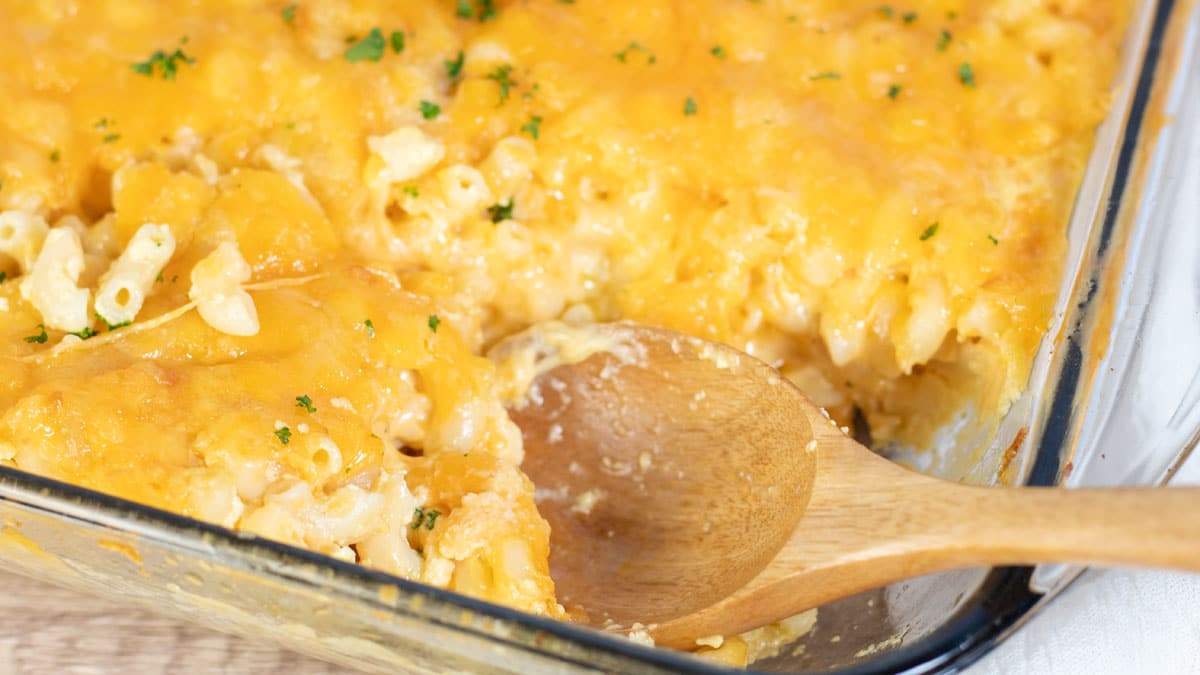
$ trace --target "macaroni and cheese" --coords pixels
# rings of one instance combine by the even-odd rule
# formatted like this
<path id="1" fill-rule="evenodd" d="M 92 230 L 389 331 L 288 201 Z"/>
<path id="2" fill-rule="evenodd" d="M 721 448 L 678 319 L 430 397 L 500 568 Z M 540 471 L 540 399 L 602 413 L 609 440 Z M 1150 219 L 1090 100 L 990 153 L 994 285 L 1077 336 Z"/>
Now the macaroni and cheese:
<path id="1" fill-rule="evenodd" d="M 963 410 L 994 417 L 1019 394 L 1050 318 L 1065 251 L 1065 224 L 1107 95 L 1130 5 L 1123 0 L 920 0 L 885 6 L 874 0 L 699 0 L 690 3 L 613 0 L 44 1 L 0 1 L 0 355 L 0 462 L 547 616 L 563 617 L 548 571 L 549 532 L 522 468 L 521 437 L 501 403 L 508 384 L 482 354 L 499 339 L 539 322 L 638 321 L 724 341 L 772 363 L 844 424 L 861 413 L 877 441 L 918 447 Z M 708 645 L 745 654 L 745 642 Z"/>

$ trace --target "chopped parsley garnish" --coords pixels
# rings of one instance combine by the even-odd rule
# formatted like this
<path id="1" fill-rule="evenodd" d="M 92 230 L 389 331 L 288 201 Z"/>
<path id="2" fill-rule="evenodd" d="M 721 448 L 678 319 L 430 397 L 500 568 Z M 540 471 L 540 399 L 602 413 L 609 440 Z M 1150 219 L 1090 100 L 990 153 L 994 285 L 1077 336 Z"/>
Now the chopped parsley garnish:
<path id="1" fill-rule="evenodd" d="M 614 55 L 620 62 L 625 63 L 630 52 L 635 51 L 641 52 L 647 54 L 647 60 L 650 65 L 656 63 L 656 57 L 645 47 L 636 42 L 631 41 L 624 49 L 614 54 Z"/>
<path id="2" fill-rule="evenodd" d="M 937 51 L 946 51 L 953 39 L 952 34 L 946 30 L 942 30 L 940 33 L 937 45 Z"/>
<path id="3" fill-rule="evenodd" d="M 513 219 L 514 200 L 511 196 L 506 203 L 497 203 L 487 208 L 487 211 L 493 223 L 499 223 L 505 220 L 509 220 Z"/>
<path id="4" fill-rule="evenodd" d="M 98 334 L 96 331 L 90 327 L 86 327 L 80 331 L 72 332 L 67 333 L 70 335 L 73 335 L 83 340 L 86 340 Z"/>
<path id="5" fill-rule="evenodd" d="M 373 323 L 371 319 L 367 319 L 363 322 L 368 335 L 371 339 L 375 337 L 375 328 Z"/>
<path id="6" fill-rule="evenodd" d="M 959 78 L 963 85 L 969 88 L 976 88 L 976 83 L 975 76 L 972 68 L 969 63 L 963 63 L 959 65 L 958 74 Z"/>
<path id="7" fill-rule="evenodd" d="M 998 239 L 993 235 L 992 234 L 988 234 L 988 238 L 990 242 L 994 245 L 998 245 L 1000 243 Z"/>
<path id="8" fill-rule="evenodd" d="M 293 23 L 295 17 L 295 13 L 298 6 L 297 3 L 291 3 L 282 9 L 281 15 L 284 21 L 289 24 Z"/>
<path id="9" fill-rule="evenodd" d="M 282 445 L 288 445 L 292 434 L 290 428 L 286 426 L 282 426 L 273 433 Z"/>
<path id="10" fill-rule="evenodd" d="M 405 49 L 405 36 L 403 32 L 397 31 L 393 31 L 390 36 L 390 44 L 394 53 L 399 54 Z"/>
<path id="11" fill-rule="evenodd" d="M 454 60 L 445 60 L 444 62 L 447 74 L 451 79 L 457 78 L 461 73 L 463 66 L 464 66 L 465 56 L 464 52 L 460 50 Z"/>
<path id="12" fill-rule="evenodd" d="M 110 322 L 103 316 L 97 312 L 95 315 L 96 319 L 104 323 L 110 332 L 111 331 L 130 325 L 133 321 L 127 321 L 115 324 Z M 158 279 L 161 281 L 161 272 Z"/>
<path id="13" fill-rule="evenodd" d="M 155 281 L 158 283 L 162 283 L 164 282 L 164 278 L 161 272 L 161 270 L 157 275 Z"/>
<path id="14" fill-rule="evenodd" d="M 95 123 L 94 128 L 99 130 L 103 130 L 107 128 L 111 122 L 107 117 L 103 117 Z"/>
<path id="15" fill-rule="evenodd" d="M 878 11 L 884 16 L 890 18 L 894 15 L 894 11 L 892 7 L 888 5 L 880 6 Z"/>
<path id="16" fill-rule="evenodd" d="M 918 18 L 918 14 L 915 12 L 906 12 L 901 18 L 905 24 L 912 23 Z"/>
<path id="17" fill-rule="evenodd" d="M 0 271 L 0 283 L 3 283 L 6 279 L 8 274 L 4 271 Z"/>
<path id="18" fill-rule="evenodd" d="M 419 195 L 419 190 L 417 186 L 413 185 L 407 185 L 402 188 L 403 193 L 408 196 L 416 199 Z"/>
<path id="19" fill-rule="evenodd" d="M 522 132 L 527 133 L 535 140 L 539 140 L 540 126 L 543 117 L 534 114 L 527 123 L 520 128 Z"/>
<path id="20" fill-rule="evenodd" d="M 839 73 L 832 71 L 828 71 L 820 73 L 811 76 L 809 79 L 814 81 L 819 80 L 840 80 L 841 76 Z"/>
<path id="21" fill-rule="evenodd" d="M 898 97 L 902 90 L 902 85 L 893 84 L 889 86 L 887 94 L 888 98 L 894 100 Z"/>
<path id="22" fill-rule="evenodd" d="M 696 102 L 693 98 L 689 96 L 685 101 L 684 110 L 684 115 L 687 116 L 695 115 L 698 110 L 698 106 Z"/>
<path id="23" fill-rule="evenodd" d="M 163 79 L 174 80 L 180 63 L 195 65 L 195 59 L 186 55 L 180 48 L 169 54 L 162 50 L 156 50 L 149 59 L 143 62 L 131 64 L 133 71 L 152 78 L 157 65 Z"/>
<path id="24" fill-rule="evenodd" d="M 421 507 L 416 507 L 414 511 L 413 519 L 410 524 L 410 529 L 418 530 L 424 522 L 426 529 L 432 531 L 435 527 L 436 520 L 441 515 L 440 511 L 433 509 L 426 511 Z"/>
<path id="25" fill-rule="evenodd" d="M 919 238 L 922 241 L 928 240 L 934 236 L 938 232 L 939 226 L 939 222 L 934 222 L 926 228 L 921 234 Z"/>
<path id="26" fill-rule="evenodd" d="M 346 60 L 352 62 L 368 61 L 378 62 L 384 54 L 387 44 L 380 28 L 373 28 L 367 37 L 349 47 L 344 54 Z"/>
<path id="27" fill-rule="evenodd" d="M 480 22 L 485 22 L 496 17 L 497 13 L 494 0 L 476 0 L 473 7 L 471 0 L 457 0 L 456 9 L 456 17 L 464 19 L 469 19 L 477 17 Z"/>
<path id="28" fill-rule="evenodd" d="M 425 120 L 434 120 L 441 114 L 441 108 L 437 104 L 423 99 L 419 104 L 419 108 L 422 116 Z"/>
<path id="29" fill-rule="evenodd" d="M 312 399 L 307 395 L 294 397 L 297 402 L 297 407 L 305 409 L 309 413 L 315 413 L 317 409 L 312 404 Z"/>
<path id="30" fill-rule="evenodd" d="M 103 143 L 111 143 L 116 141 L 120 139 L 120 134 L 115 133 L 111 133 L 106 135 L 102 138 Z"/>
<path id="31" fill-rule="evenodd" d="M 725 58 L 726 54 L 725 50 L 720 45 L 712 47 L 710 51 L 712 55 L 718 58 Z"/>
<path id="32" fill-rule="evenodd" d="M 39 324 L 35 327 L 40 330 L 40 334 L 25 337 L 23 338 L 25 342 L 42 344 L 46 343 L 48 339 L 48 335 L 43 324 Z"/>
<path id="33" fill-rule="evenodd" d="M 51 162 L 59 162 L 61 158 L 60 150 L 56 148 L 49 153 L 49 158 Z"/>
<path id="34" fill-rule="evenodd" d="M 499 104 L 503 104 L 509 96 L 510 88 L 516 84 L 511 78 L 511 74 L 512 66 L 508 64 L 497 66 L 495 70 L 487 75 L 486 78 L 497 82 L 500 88 L 500 93 Z"/>
<path id="35" fill-rule="evenodd" d="M 435 314 L 428 316 L 428 326 L 432 332 L 437 333 L 438 328 L 442 320 Z"/>

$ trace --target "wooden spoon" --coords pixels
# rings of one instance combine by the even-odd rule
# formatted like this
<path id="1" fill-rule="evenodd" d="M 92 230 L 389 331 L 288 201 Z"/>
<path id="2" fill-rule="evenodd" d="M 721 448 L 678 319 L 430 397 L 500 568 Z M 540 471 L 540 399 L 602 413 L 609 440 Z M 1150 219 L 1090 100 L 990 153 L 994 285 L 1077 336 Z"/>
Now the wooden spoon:
<path id="1" fill-rule="evenodd" d="M 931 478 L 882 459 L 844 434 L 794 386 L 764 363 L 731 348 L 668 331 L 625 324 L 605 324 L 571 337 L 559 326 L 504 343 L 490 354 L 501 363 L 519 353 L 534 354 L 542 366 L 523 404 L 512 405 L 510 413 L 523 432 L 526 454 L 523 467 L 538 488 L 539 509 L 552 525 L 550 568 L 562 603 L 596 625 L 625 628 L 644 623 L 658 644 L 687 649 L 706 636 L 734 634 L 788 617 L 813 606 L 902 579 L 953 568 L 1050 562 L 1153 566 L 1200 570 L 1200 488 L 1082 489 L 974 487 Z"/>

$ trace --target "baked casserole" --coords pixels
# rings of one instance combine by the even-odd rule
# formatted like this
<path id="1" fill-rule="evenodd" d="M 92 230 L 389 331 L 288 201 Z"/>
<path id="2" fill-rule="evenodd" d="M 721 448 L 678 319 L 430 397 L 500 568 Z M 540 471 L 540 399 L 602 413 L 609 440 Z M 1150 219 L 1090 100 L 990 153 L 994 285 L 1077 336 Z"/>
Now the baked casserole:
<path id="1" fill-rule="evenodd" d="M 1021 391 L 1050 319 L 1065 254 L 1064 229 L 1112 80 L 1130 2 L 923 0 L 904 5 L 834 1 L 477 0 L 250 2 L 3 0 L 0 4 L 0 270 L 0 460 L 5 464 L 539 614 L 565 618 L 548 571 L 549 531 L 521 465 L 521 436 L 503 407 L 511 385 L 484 355 L 496 341 L 540 322 L 637 321 L 731 344 L 775 365 L 843 424 L 864 419 L 877 446 L 921 448 L 957 418 L 997 418 Z"/>

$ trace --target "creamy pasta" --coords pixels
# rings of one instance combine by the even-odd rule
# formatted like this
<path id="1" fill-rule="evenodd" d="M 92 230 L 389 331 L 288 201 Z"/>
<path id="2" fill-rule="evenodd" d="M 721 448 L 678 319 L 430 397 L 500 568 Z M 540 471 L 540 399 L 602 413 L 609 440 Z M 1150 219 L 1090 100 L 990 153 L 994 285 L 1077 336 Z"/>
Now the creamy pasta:
<path id="1" fill-rule="evenodd" d="M 543 615 L 565 618 L 547 568 L 550 534 L 522 468 L 521 435 L 503 407 L 516 384 L 482 355 L 499 339 L 540 322 L 638 321 L 729 343 L 773 364 L 844 425 L 861 415 L 877 443 L 921 448 L 956 415 L 995 419 L 1020 392 L 1049 321 L 1064 256 L 1064 227 L 1110 86 L 1129 2 L 918 0 L 902 7 L 865 0 L 647 2 L 582 0 L 244 3 L 228 1 L 0 2 L 0 304 L 0 462 Z M 706 639 L 704 651 L 735 662 L 770 652 L 768 637 L 798 633 L 807 619 L 742 638 Z"/>

